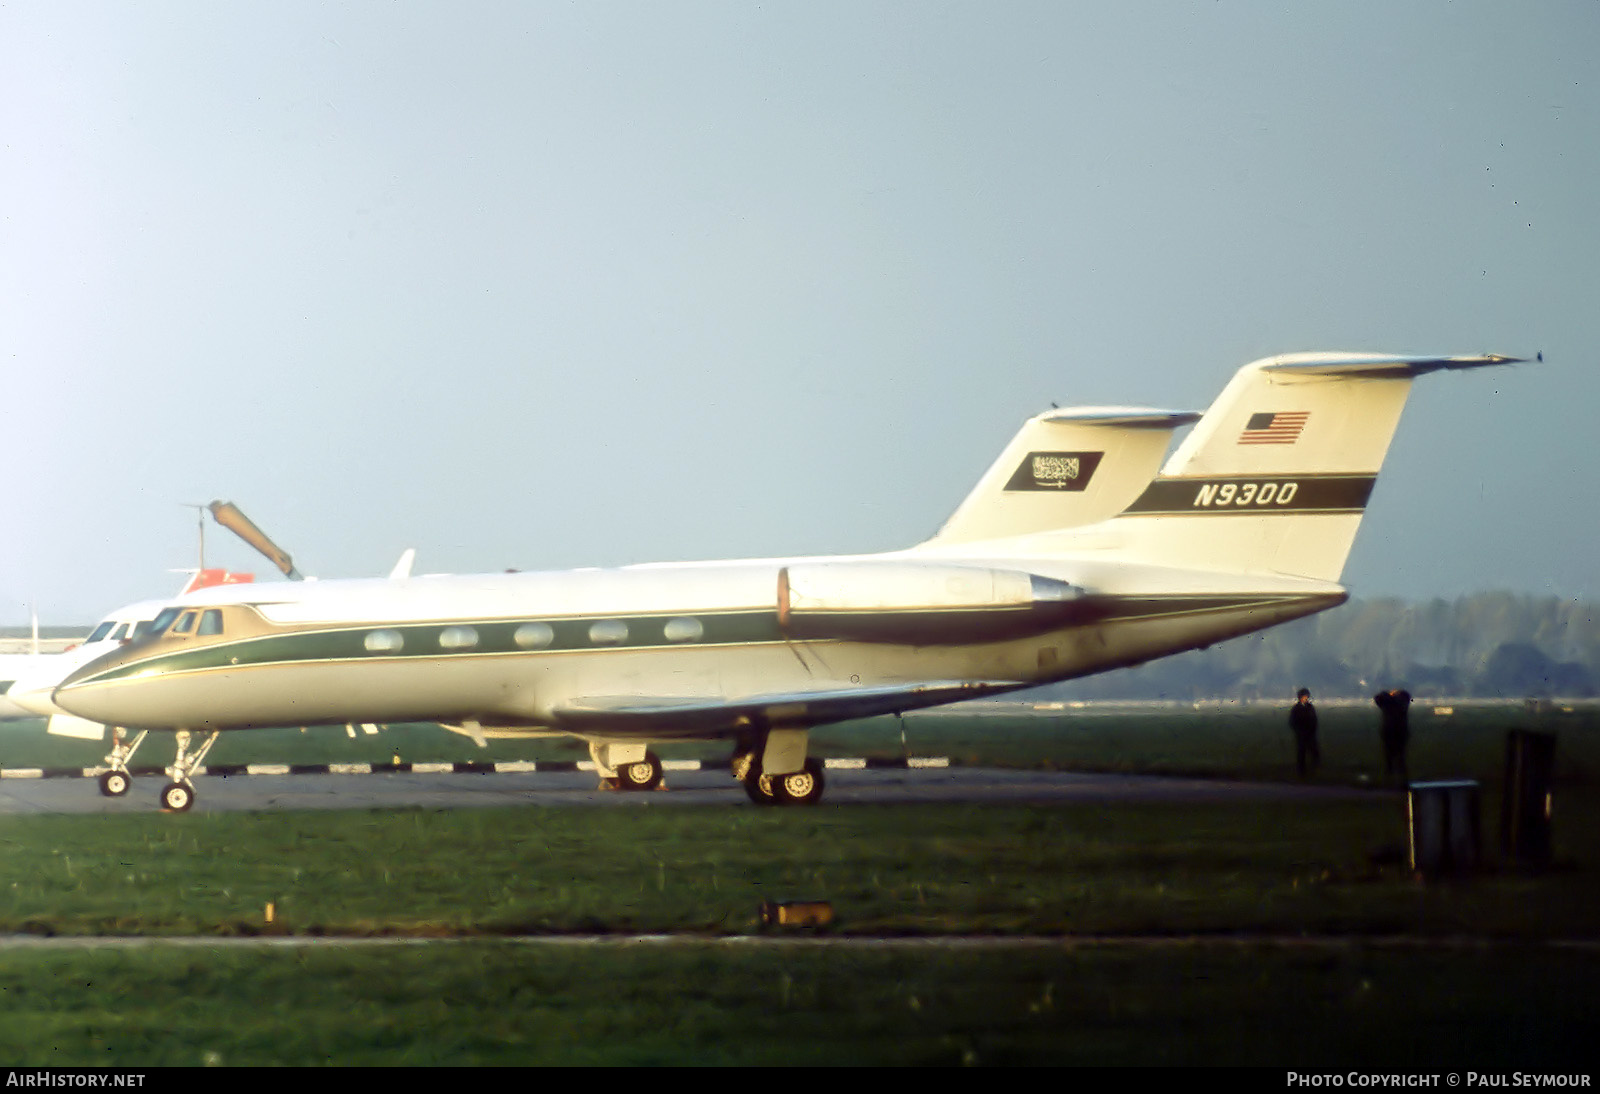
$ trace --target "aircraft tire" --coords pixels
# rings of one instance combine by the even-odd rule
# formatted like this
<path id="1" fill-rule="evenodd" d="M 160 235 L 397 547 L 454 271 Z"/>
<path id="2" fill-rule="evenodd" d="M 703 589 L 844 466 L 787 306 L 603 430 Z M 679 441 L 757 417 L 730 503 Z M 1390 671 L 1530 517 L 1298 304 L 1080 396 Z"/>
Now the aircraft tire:
<path id="1" fill-rule="evenodd" d="M 187 812 L 192 806 L 194 802 L 194 794 L 192 789 L 184 784 L 176 783 L 168 783 L 161 792 L 160 798 L 163 808 L 172 812 Z"/>
<path id="2" fill-rule="evenodd" d="M 127 794 L 131 786 L 131 779 L 127 772 L 113 770 L 102 773 L 98 778 L 99 791 L 102 795 L 108 797 L 120 797 Z"/>
<path id="3" fill-rule="evenodd" d="M 755 759 L 751 762 L 747 775 L 740 781 L 747 795 L 755 805 L 770 806 L 779 804 L 774 787 L 775 780 L 761 772 L 759 760 Z"/>
<path id="4" fill-rule="evenodd" d="M 663 775 L 663 766 L 658 756 L 652 752 L 647 752 L 645 760 L 639 763 L 623 765 L 618 771 L 620 789 L 631 791 L 648 791 L 656 789 L 661 783 Z"/>
<path id="5" fill-rule="evenodd" d="M 774 797 L 780 805 L 815 805 L 821 800 L 825 786 L 822 762 L 814 757 L 806 760 L 802 771 L 772 778 Z"/>

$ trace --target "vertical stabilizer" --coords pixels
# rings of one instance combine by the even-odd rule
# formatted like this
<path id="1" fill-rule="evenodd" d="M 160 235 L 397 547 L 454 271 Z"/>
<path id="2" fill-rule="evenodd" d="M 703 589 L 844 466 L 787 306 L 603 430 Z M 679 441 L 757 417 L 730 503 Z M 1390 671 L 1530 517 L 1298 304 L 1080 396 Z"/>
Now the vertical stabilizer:
<path id="1" fill-rule="evenodd" d="M 1402 357 L 1372 354 L 1320 353 L 1287 355 L 1254 362 L 1240 370 L 1156 478 L 1116 523 L 1130 560 L 1236 572 L 1270 572 L 1337 581 L 1346 560 L 1414 378 L 1427 372 L 1511 363 L 1510 357 Z"/>

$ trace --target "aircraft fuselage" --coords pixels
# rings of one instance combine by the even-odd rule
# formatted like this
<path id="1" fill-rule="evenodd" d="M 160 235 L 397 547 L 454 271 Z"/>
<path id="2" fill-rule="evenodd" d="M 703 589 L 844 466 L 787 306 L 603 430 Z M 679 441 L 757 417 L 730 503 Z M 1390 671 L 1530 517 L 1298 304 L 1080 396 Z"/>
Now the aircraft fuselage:
<path id="1" fill-rule="evenodd" d="M 77 672 L 57 691 L 57 700 L 75 712 L 140 728 L 237 729 L 269 726 L 424 720 L 531 729 L 560 728 L 574 711 L 614 697 L 645 696 L 664 703 L 733 696 L 883 688 L 928 681 L 969 682 L 990 691 L 1067 679 L 1204 645 L 1333 606 L 1346 594 L 1330 583 L 1119 567 L 1113 575 L 1087 563 L 1015 559 L 937 564 L 891 556 L 630 567 L 622 569 L 380 581 L 321 582 L 264 598 L 267 588 L 209 590 L 186 598 L 197 624 L 124 649 Z M 619 716 L 609 728 L 602 714 L 587 721 L 610 736 L 713 736 L 735 727 L 736 712 L 721 726 L 703 719 L 686 729 Z M 852 578 L 864 588 L 902 587 L 898 603 L 880 593 L 852 597 Z M 219 613 L 210 635 L 194 633 L 207 609 Z M 889 710 L 930 705 L 909 692 Z M 951 585 L 969 580 L 979 591 L 951 594 Z"/>

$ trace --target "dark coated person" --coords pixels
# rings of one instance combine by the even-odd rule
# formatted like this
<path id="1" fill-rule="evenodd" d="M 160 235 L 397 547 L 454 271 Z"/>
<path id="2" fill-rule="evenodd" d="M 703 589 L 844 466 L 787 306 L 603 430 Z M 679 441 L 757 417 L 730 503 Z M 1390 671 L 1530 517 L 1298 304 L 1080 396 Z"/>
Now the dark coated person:
<path id="1" fill-rule="evenodd" d="M 1406 751 L 1409 739 L 1408 714 L 1412 699 L 1408 692 L 1399 688 L 1391 688 L 1376 695 L 1373 700 L 1381 712 L 1380 735 L 1383 749 L 1385 777 L 1396 775 L 1403 786 L 1408 782 Z"/>
<path id="2" fill-rule="evenodd" d="M 1297 770 L 1300 778 L 1304 779 L 1315 772 L 1320 763 L 1320 754 L 1317 737 L 1318 721 L 1317 714 L 1308 689 L 1302 687 L 1297 694 L 1297 701 L 1289 708 L 1288 721 L 1295 740 Z"/>

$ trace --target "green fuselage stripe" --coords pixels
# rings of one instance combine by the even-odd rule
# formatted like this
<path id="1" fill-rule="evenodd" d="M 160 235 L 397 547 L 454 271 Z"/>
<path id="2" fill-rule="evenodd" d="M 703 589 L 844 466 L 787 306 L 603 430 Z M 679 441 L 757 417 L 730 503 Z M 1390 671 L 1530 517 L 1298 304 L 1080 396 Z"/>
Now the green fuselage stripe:
<path id="1" fill-rule="evenodd" d="M 151 672 L 169 673 L 215 668 L 323 661 L 434 659 L 444 656 L 473 656 L 655 648 L 664 646 L 745 644 L 783 641 L 773 611 L 695 615 L 704 631 L 694 642 L 672 642 L 663 634 L 667 621 L 687 617 L 682 614 L 619 619 L 627 626 L 627 637 L 617 642 L 596 642 L 590 638 L 590 628 L 602 620 L 594 617 L 575 619 L 459 621 L 420 623 L 364 623 L 358 626 L 330 628 L 256 637 L 186 649 L 169 650 L 113 668 L 93 678 L 99 682 Z M 514 637 L 518 628 L 530 622 L 545 623 L 552 631 L 552 641 L 536 646 L 519 645 Z M 478 640 L 468 648 L 444 648 L 439 641 L 446 628 L 472 627 Z M 399 650 L 369 651 L 366 640 L 376 632 L 391 632 L 401 637 Z"/>
<path id="2" fill-rule="evenodd" d="M 742 646 L 792 641 L 780 628 L 776 612 L 765 610 L 716 613 L 678 613 L 637 617 L 596 617 L 532 620 L 527 619 L 414 623 L 371 623 L 215 642 L 194 648 L 169 649 L 117 665 L 89 678 L 98 683 L 137 676 L 296 663 L 369 661 L 640 650 L 668 647 Z M 1304 600 L 1304 596 L 1202 596 L 1107 597 L 1105 612 L 1094 619 L 1095 625 L 1147 618 L 1218 612 Z M 514 637 L 519 627 L 537 622 L 549 626 L 553 640 L 538 647 L 520 646 Z M 694 641 L 669 641 L 664 632 L 669 620 L 696 619 L 704 630 Z M 625 623 L 628 636 L 617 642 L 597 642 L 590 637 L 590 628 L 605 619 Z M 449 628 L 472 627 L 478 640 L 468 648 L 441 647 L 441 635 Z M 376 632 L 392 632 L 400 636 L 400 649 L 371 651 L 365 643 Z M 942 612 L 927 612 L 929 627 L 936 627 Z M 164 637 L 162 645 L 183 640 Z"/>

